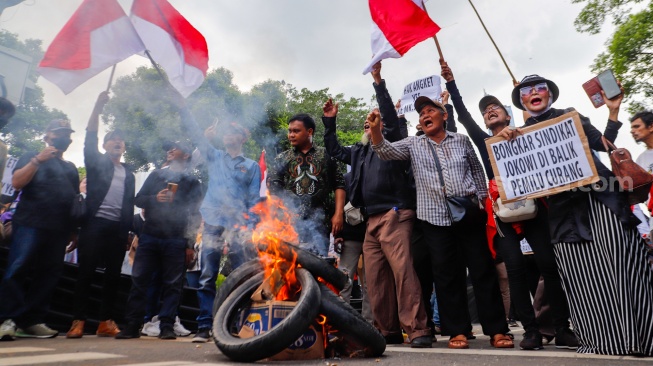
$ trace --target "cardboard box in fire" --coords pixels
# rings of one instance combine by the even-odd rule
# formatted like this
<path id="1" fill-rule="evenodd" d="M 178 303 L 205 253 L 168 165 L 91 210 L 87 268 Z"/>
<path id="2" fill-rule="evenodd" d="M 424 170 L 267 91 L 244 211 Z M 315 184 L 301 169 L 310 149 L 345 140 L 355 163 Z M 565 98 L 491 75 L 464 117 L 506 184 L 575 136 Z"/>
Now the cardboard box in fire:
<path id="1" fill-rule="evenodd" d="M 281 322 L 292 310 L 295 306 L 297 302 L 289 301 L 270 301 L 254 302 L 249 310 L 245 315 L 244 323 L 239 333 L 239 337 L 244 338 L 249 338 L 264 333 Z M 324 343 L 320 326 L 316 324 L 310 326 L 296 341 L 287 348 L 279 353 L 269 358 L 271 360 L 296 360 L 319 359 L 324 358 Z"/>

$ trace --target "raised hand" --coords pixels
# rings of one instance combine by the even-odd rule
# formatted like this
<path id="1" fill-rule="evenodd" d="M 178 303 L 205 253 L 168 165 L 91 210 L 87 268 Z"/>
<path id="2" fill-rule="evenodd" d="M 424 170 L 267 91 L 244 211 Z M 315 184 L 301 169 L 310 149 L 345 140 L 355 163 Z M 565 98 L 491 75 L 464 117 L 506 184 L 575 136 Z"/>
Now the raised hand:
<path id="1" fill-rule="evenodd" d="M 443 79 L 445 79 L 446 82 L 450 82 L 454 80 L 454 76 L 452 72 L 447 63 L 443 60 L 442 59 L 440 63 L 441 67 L 441 75 Z"/>
<path id="2" fill-rule="evenodd" d="M 323 107 L 323 113 L 324 117 L 336 117 L 338 112 L 338 103 L 333 103 L 333 99 L 329 98 Z"/>

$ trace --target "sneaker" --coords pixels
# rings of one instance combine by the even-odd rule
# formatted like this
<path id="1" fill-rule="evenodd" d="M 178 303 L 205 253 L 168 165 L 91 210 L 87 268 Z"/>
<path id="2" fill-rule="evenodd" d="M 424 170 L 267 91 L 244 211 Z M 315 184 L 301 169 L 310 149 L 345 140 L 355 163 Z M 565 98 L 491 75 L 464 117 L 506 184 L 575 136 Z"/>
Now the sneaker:
<path id="1" fill-rule="evenodd" d="M 508 319 L 507 322 L 509 327 L 519 327 L 519 325 L 516 321 L 515 319 Z"/>
<path id="2" fill-rule="evenodd" d="M 166 328 L 161 329 L 158 338 L 164 340 L 172 340 L 176 339 L 176 335 L 174 331 L 174 330 L 169 327 L 164 327 Z"/>
<path id="3" fill-rule="evenodd" d="M 98 328 L 95 334 L 99 337 L 115 337 L 120 331 L 120 330 L 117 325 L 113 320 L 109 319 L 108 320 L 100 322 Z"/>
<path id="4" fill-rule="evenodd" d="M 536 330 L 532 330 L 524 332 L 523 338 L 519 345 L 522 350 L 536 350 L 543 349 L 542 336 L 540 332 Z"/>
<path id="5" fill-rule="evenodd" d="M 0 341 L 13 341 L 15 338 L 16 330 L 16 326 L 14 322 L 10 319 L 6 319 L 0 326 Z"/>
<path id="6" fill-rule="evenodd" d="M 136 323 L 131 323 L 130 321 L 125 328 L 115 335 L 115 339 L 127 339 L 140 338 L 140 324 Z"/>
<path id="7" fill-rule="evenodd" d="M 211 329 L 206 328 L 202 328 L 198 330 L 198 331 L 192 339 L 193 344 L 194 343 L 204 343 L 209 341 L 211 337 L 210 330 Z"/>
<path id="8" fill-rule="evenodd" d="M 85 320 L 73 320 L 73 322 L 70 329 L 69 330 L 66 334 L 66 338 L 80 338 L 83 336 Z"/>
<path id="9" fill-rule="evenodd" d="M 175 322 L 173 326 L 174 333 L 178 336 L 184 337 L 188 336 L 192 333 L 182 325 L 178 316 L 177 316 L 175 320 Z"/>
<path id="10" fill-rule="evenodd" d="M 579 344 L 578 340 L 573 332 L 568 328 L 560 328 L 556 329 L 555 338 L 555 346 L 556 348 L 576 350 L 578 348 Z"/>
<path id="11" fill-rule="evenodd" d="M 410 342 L 410 347 L 413 348 L 432 348 L 432 337 L 430 336 L 419 336 L 421 337 L 417 337 Z"/>
<path id="12" fill-rule="evenodd" d="M 158 316 L 154 316 L 149 322 L 145 323 L 141 331 L 141 335 L 149 336 L 154 337 L 158 337 L 160 333 L 160 322 L 158 318 Z"/>
<path id="13" fill-rule="evenodd" d="M 433 328 L 434 332 L 434 336 L 436 334 L 440 334 L 442 333 L 441 326 L 437 325 L 434 325 Z"/>
<path id="14" fill-rule="evenodd" d="M 58 336 L 58 331 L 54 330 L 50 328 L 45 324 L 41 323 L 42 324 L 37 324 L 24 328 L 16 328 L 16 337 L 23 338 L 52 338 Z"/>
<path id="15" fill-rule="evenodd" d="M 384 336 L 386 343 L 387 344 L 403 344 L 404 342 L 404 338 L 402 334 L 398 333 L 394 333 Z"/>

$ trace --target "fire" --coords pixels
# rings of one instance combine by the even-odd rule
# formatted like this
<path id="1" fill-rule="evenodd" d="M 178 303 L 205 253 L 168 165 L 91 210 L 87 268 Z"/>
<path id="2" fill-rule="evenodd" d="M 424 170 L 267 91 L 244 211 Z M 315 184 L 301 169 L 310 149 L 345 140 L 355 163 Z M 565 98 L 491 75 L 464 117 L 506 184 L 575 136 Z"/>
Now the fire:
<path id="1" fill-rule="evenodd" d="M 296 260 L 297 254 L 286 243 L 298 244 L 298 235 L 293 226 L 294 217 L 279 198 L 268 195 L 267 200 L 260 202 L 253 207 L 252 211 L 258 215 L 260 220 L 252 234 L 252 241 L 255 245 L 264 268 L 269 287 L 276 300 L 292 300 L 299 291 L 299 284 L 295 276 Z"/>

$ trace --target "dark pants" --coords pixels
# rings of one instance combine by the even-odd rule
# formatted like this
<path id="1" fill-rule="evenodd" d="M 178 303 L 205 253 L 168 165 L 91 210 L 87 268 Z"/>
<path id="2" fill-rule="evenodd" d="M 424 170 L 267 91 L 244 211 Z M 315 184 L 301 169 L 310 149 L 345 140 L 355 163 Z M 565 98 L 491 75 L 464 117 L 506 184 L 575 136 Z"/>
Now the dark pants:
<path id="1" fill-rule="evenodd" d="M 168 327 L 172 329 L 180 300 L 185 270 L 185 258 L 186 240 L 178 238 L 170 239 L 163 239 L 144 234 L 139 237 L 139 244 L 135 257 L 132 272 L 132 285 L 129 296 L 126 317 L 131 324 L 142 324 L 149 299 L 147 298 L 148 290 L 152 282 L 154 271 L 161 271 L 162 301 L 159 316 L 161 329 Z"/>
<path id="2" fill-rule="evenodd" d="M 485 335 L 504 334 L 508 332 L 495 266 L 486 241 L 485 232 L 486 215 L 483 210 L 468 210 L 464 221 L 453 226 L 436 226 L 424 221 L 421 222 L 423 232 L 430 254 L 443 334 L 457 335 L 470 333 L 471 329 L 471 322 L 468 310 L 466 275 L 467 266 L 474 290 L 480 321 Z"/>
<path id="3" fill-rule="evenodd" d="M 523 232 L 534 253 L 534 258 L 540 273 L 543 278 L 554 321 L 555 327 L 568 327 L 569 310 L 567 306 L 566 297 L 563 291 L 554 253 L 550 238 L 548 219 L 546 209 L 538 199 L 538 214 L 535 218 L 522 222 Z M 531 300 L 531 290 L 534 283 L 529 274 L 528 262 L 520 250 L 520 238 L 511 225 L 497 220 L 499 230 L 506 236 L 495 235 L 495 247 L 505 262 L 508 275 L 512 301 L 515 307 L 516 312 L 526 331 L 539 329 Z"/>
<path id="4" fill-rule="evenodd" d="M 104 280 L 102 290 L 100 313 L 100 320 L 114 319 L 114 313 L 115 301 L 120 279 L 121 269 L 125 253 L 125 239 L 121 240 L 120 229 L 120 222 L 95 217 L 89 220 L 80 233 L 78 245 L 78 255 L 79 269 L 74 298 L 74 319 L 86 320 L 90 287 L 97 267 L 104 267 Z"/>
<path id="5" fill-rule="evenodd" d="M 62 272 L 65 250 L 70 238 L 70 233 L 56 230 L 48 230 L 13 224 L 13 237 L 6 269 L 0 287 L 0 322 L 10 318 L 20 327 L 25 327 L 44 322 L 50 306 L 51 298 Z"/>

